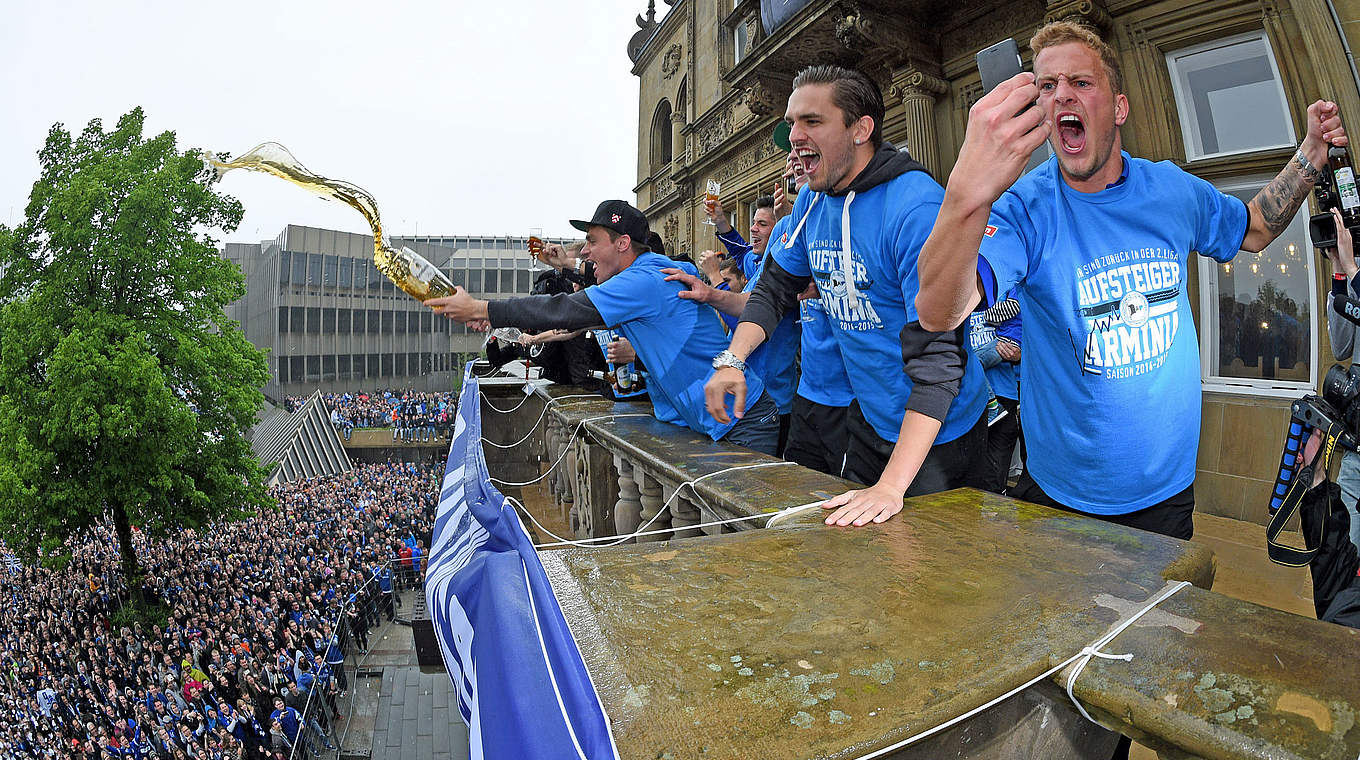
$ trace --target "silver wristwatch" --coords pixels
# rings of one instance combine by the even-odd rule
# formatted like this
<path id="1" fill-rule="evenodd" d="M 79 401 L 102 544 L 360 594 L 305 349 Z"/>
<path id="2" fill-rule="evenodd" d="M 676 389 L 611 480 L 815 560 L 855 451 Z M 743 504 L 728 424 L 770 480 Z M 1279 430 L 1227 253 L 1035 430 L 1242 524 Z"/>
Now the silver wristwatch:
<path id="1" fill-rule="evenodd" d="M 725 367 L 731 367 L 744 373 L 747 368 L 746 363 L 729 350 L 724 350 L 715 356 L 712 362 L 713 369 L 719 369 Z"/>

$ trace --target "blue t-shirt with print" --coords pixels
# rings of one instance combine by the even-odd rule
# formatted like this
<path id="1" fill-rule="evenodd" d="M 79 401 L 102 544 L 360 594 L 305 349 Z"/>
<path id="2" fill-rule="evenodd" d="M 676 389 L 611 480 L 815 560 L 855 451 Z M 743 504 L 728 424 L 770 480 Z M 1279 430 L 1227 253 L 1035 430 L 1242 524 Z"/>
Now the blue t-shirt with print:
<path id="1" fill-rule="evenodd" d="M 1190 251 L 1227 262 L 1239 251 L 1249 223 L 1246 205 L 1168 162 L 1155 163 L 1122 154 L 1127 178 L 1097 193 L 1078 193 L 1063 181 L 1055 157 L 1022 178 L 996 202 L 980 251 L 995 280 L 995 293 L 1016 286 L 1025 321 L 1021 387 L 1029 471 L 1045 493 L 1062 504 L 1094 514 L 1125 514 L 1154 505 L 1186 489 L 1194 480 L 1200 422 L 1201 396 L 1199 350 L 1186 287 Z"/>
<path id="2" fill-rule="evenodd" d="M 840 348 L 823 304 L 818 297 L 800 301 L 801 351 L 800 376 L 797 395 L 815 403 L 835 407 L 848 407 L 854 399 Z"/>
<path id="3" fill-rule="evenodd" d="M 984 367 L 984 374 L 993 395 L 1012 400 L 1018 400 L 1018 380 L 1015 370 L 1015 365 L 1003 359 L 991 367 Z M 995 342 L 998 336 L 995 328 L 986 322 L 982 310 L 971 312 L 968 322 L 968 349 L 971 354 L 977 355 L 979 350 Z"/>
<path id="4" fill-rule="evenodd" d="M 776 245 L 775 258 L 781 267 L 795 276 L 811 276 L 817 281 L 821 299 L 848 370 L 849 382 L 865 418 L 883 440 L 897 441 L 912 383 L 903 370 L 900 332 L 906 324 L 917 319 L 914 301 L 919 286 L 916 265 L 918 255 L 934 224 L 944 191 L 926 172 L 912 171 L 855 195 L 850 208 L 850 264 L 856 292 L 853 298 L 846 282 L 842 248 L 842 215 L 847 199 L 808 191 L 799 193 L 791 216 L 796 232 L 784 246 Z M 969 353 L 959 393 L 947 413 L 935 443 L 947 443 L 969 431 L 980 419 L 987 399 L 981 366 Z M 797 223 L 806 217 L 801 231 Z"/>
<path id="5" fill-rule="evenodd" d="M 764 381 L 767 391 L 777 406 L 780 414 L 791 414 L 793 397 L 797 386 L 797 357 L 801 339 L 798 313 L 790 311 L 784 315 L 773 332 L 752 357 L 753 365 Z M 756 285 L 769 259 L 768 253 L 757 262 L 754 275 L 748 280 L 743 292 L 750 293 Z M 772 228 L 770 241 L 777 240 L 790 229 L 790 216 L 785 216 Z"/>
<path id="6" fill-rule="evenodd" d="M 712 359 L 730 344 L 717 312 L 710 306 L 677 296 L 686 287 L 678 282 L 666 282 L 662 268 L 678 268 L 697 277 L 697 271 L 692 265 L 647 252 L 622 271 L 599 284 L 588 287 L 584 291 L 607 325 L 624 333 L 649 371 L 649 391 L 655 417 L 661 421 L 684 426 L 718 441 L 735 423 L 720 424 L 705 409 L 704 385 L 713 373 Z M 759 376 L 748 368 L 746 407 L 751 408 L 765 390 Z M 731 398 L 727 405 L 731 415 Z"/>

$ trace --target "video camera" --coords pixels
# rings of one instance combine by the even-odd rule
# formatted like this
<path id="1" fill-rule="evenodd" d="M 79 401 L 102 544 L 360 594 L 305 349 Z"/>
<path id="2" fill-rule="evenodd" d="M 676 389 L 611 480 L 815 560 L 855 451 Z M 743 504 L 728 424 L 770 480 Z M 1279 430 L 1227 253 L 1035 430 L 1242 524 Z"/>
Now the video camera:
<path id="1" fill-rule="evenodd" d="M 1335 220 L 1331 210 L 1340 206 L 1340 195 L 1336 184 L 1334 172 L 1328 164 L 1319 168 L 1319 180 L 1313 188 L 1320 212 L 1311 216 L 1309 222 L 1309 232 L 1312 243 L 1316 248 L 1323 249 L 1337 247 L 1337 233 Z M 1360 229 L 1350 226 L 1352 232 L 1353 248 L 1360 242 Z M 1360 250 L 1352 250 L 1352 255 L 1356 255 Z"/>

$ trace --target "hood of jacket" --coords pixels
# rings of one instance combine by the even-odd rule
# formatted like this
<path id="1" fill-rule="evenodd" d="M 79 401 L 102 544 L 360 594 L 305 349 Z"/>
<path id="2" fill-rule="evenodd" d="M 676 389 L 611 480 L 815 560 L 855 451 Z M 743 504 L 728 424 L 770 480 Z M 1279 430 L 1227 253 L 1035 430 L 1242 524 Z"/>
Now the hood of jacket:
<path id="1" fill-rule="evenodd" d="M 872 157 L 869 163 L 851 182 L 847 187 L 839 191 L 828 191 L 828 195 L 835 197 L 845 196 L 852 191 L 859 194 L 876 186 L 890 181 L 901 175 L 911 171 L 929 172 L 924 166 L 912 158 L 907 151 L 900 151 L 886 139 Z"/>

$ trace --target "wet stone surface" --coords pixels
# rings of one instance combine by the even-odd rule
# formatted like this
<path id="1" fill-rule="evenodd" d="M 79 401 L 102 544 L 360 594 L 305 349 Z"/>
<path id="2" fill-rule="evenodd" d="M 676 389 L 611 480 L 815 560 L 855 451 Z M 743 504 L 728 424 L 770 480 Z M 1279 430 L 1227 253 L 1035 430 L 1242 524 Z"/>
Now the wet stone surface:
<path id="1" fill-rule="evenodd" d="M 622 757 L 853 757 L 931 728 L 1006 691 L 1081 650 L 1162 589 L 1169 577 L 1211 583 L 1212 555 L 1201 547 L 965 489 L 911 500 L 902 514 L 884 525 L 859 529 L 826 529 L 812 513 L 788 527 L 660 543 L 544 553 L 543 559 L 611 719 Z M 1105 650 L 1134 653 L 1133 662 L 1094 660 L 1077 682 L 1077 695 L 1097 716 L 1115 715 L 1134 724 L 1123 728 L 1211 757 L 1357 757 L 1360 746 L 1354 708 L 1360 701 L 1360 657 L 1321 657 L 1318 652 L 1360 651 L 1360 635 L 1189 587 L 1129 629 Z M 799 475 L 787 498 L 803 498 L 800 468 L 772 468 L 756 472 Z M 779 478 L 765 483 L 777 501 Z"/>

